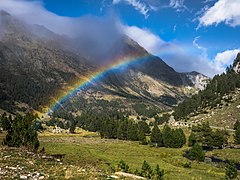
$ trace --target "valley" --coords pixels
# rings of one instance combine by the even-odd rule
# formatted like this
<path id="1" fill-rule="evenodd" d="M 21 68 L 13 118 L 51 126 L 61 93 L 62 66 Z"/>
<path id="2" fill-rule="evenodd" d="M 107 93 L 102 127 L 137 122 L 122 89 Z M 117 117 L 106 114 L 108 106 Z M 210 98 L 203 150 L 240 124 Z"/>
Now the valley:
<path id="1" fill-rule="evenodd" d="M 118 169 L 117 166 L 120 160 L 124 161 L 129 165 L 131 174 L 137 169 L 140 169 L 144 160 L 145 160 L 153 167 L 158 164 L 165 171 L 165 179 L 178 179 L 191 179 L 195 177 L 204 179 L 208 178 L 215 179 L 220 179 L 224 177 L 225 171 L 224 166 L 217 166 L 210 163 L 193 161 L 191 163 L 191 168 L 184 168 L 183 165 L 190 161 L 182 156 L 182 155 L 187 148 L 185 145 L 182 149 L 158 148 L 141 145 L 137 142 L 123 141 L 119 140 L 101 139 L 98 134 L 80 130 L 75 134 L 64 134 L 40 133 L 39 137 L 41 145 L 40 150 L 43 146 L 47 154 L 51 155 L 58 154 L 64 154 L 63 158 L 60 161 L 56 160 L 49 160 L 35 157 L 26 157 L 27 161 L 18 155 L 18 153 L 25 154 L 25 153 L 15 149 L 12 153 L 8 152 L 7 149 L 3 150 L 1 154 L 2 159 L 0 162 L 2 168 L 10 167 L 23 166 L 22 175 L 26 175 L 30 172 L 36 171 L 46 177 L 57 179 L 86 179 L 104 179 L 114 174 L 114 169 L 117 173 Z M 224 149 L 226 150 L 214 150 L 206 154 L 210 156 L 213 155 L 223 159 L 233 159 L 240 163 L 240 159 L 235 159 L 236 154 L 240 153 L 240 149 L 232 150 Z M 13 155 L 9 157 L 4 161 L 4 157 L 9 156 L 9 155 Z M 32 160 L 33 164 L 29 164 Z"/>
<path id="2" fill-rule="evenodd" d="M 110 180 L 115 179 L 198 180 L 240 179 L 240 45 L 237 39 L 240 31 L 239 1 L 213 0 L 190 2 L 183 0 L 152 1 L 142 0 L 107 0 L 91 2 L 81 0 L 75 2 L 63 0 L 57 3 L 46 0 L 0 0 L 0 179 L 27 179 L 31 180 L 58 179 Z"/>

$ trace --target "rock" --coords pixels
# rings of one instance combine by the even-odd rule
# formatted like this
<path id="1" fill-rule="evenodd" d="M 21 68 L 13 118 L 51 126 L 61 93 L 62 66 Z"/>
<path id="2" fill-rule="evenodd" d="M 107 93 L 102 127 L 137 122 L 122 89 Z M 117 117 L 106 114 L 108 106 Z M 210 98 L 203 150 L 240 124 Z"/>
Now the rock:
<path id="1" fill-rule="evenodd" d="M 39 179 L 40 180 L 44 179 L 45 177 L 44 176 L 40 176 Z"/>
<path id="2" fill-rule="evenodd" d="M 25 175 L 20 175 L 20 179 L 26 179 L 29 178 Z"/>
<path id="3" fill-rule="evenodd" d="M 119 177 L 115 175 L 112 175 L 107 178 L 108 179 L 119 179 Z"/>

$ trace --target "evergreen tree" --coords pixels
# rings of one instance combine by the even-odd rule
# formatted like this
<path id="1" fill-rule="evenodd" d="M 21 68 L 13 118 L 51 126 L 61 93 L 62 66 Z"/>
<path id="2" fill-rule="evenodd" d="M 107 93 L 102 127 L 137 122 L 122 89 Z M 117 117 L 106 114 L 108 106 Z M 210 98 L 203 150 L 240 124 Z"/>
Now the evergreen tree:
<path id="1" fill-rule="evenodd" d="M 153 172 L 151 166 L 144 160 L 141 170 L 141 176 L 148 178 L 146 179 L 151 179 L 151 178 L 153 174 Z"/>
<path id="2" fill-rule="evenodd" d="M 160 169 L 158 163 L 155 170 L 156 178 L 156 180 L 162 180 L 164 175 L 164 170 L 162 169 L 163 170 Z"/>
<path id="3" fill-rule="evenodd" d="M 201 146 L 197 143 L 196 142 L 190 150 L 189 151 L 189 155 L 188 153 L 189 158 L 193 160 L 204 161 L 204 158 L 205 154 Z"/>
<path id="4" fill-rule="evenodd" d="M 163 131 L 162 135 L 163 143 L 164 147 L 171 147 L 172 145 L 172 140 L 174 139 L 173 134 L 171 128 L 167 125 L 165 125 Z"/>
<path id="5" fill-rule="evenodd" d="M 126 163 L 122 160 L 121 160 L 118 165 L 118 169 L 119 167 L 121 171 L 125 172 L 129 172 L 129 167 L 127 163 Z"/>
<path id="6" fill-rule="evenodd" d="M 233 163 L 232 161 L 228 163 L 226 167 L 226 172 L 225 172 L 227 180 L 228 179 L 233 179 L 237 178 L 238 172 L 237 171 L 236 164 L 235 166 L 234 161 Z"/>
<path id="7" fill-rule="evenodd" d="M 188 146 L 193 146 L 197 141 L 197 140 L 194 133 L 192 131 L 188 139 Z"/>
<path id="8" fill-rule="evenodd" d="M 186 138 L 184 133 L 182 129 L 181 128 L 177 128 L 179 129 L 172 130 L 172 134 L 171 138 L 172 136 L 170 147 L 175 148 L 179 148 L 183 147 L 183 146 L 186 142 Z"/>
<path id="9" fill-rule="evenodd" d="M 151 132 L 149 127 L 147 123 L 144 121 L 139 121 L 138 123 L 138 127 L 140 131 L 144 132 L 145 134 L 149 134 Z"/>
<path id="10" fill-rule="evenodd" d="M 148 144 L 146 138 L 145 133 L 144 132 L 139 130 L 138 133 L 138 139 L 141 143 L 143 145 L 147 145 Z"/>
<path id="11" fill-rule="evenodd" d="M 136 124 L 130 121 L 128 124 L 128 135 L 127 139 L 129 140 L 136 141 L 138 140 L 138 128 Z"/>
<path id="12" fill-rule="evenodd" d="M 7 133 L 7 134 L 3 142 L 3 145 L 6 145 L 12 147 L 19 147 L 23 146 L 28 148 L 32 150 L 37 150 L 39 146 L 39 141 L 38 139 L 36 130 L 34 130 L 33 124 L 36 117 L 32 114 L 28 114 L 24 116 L 18 115 L 17 115 L 13 121 L 10 116 L 9 118 L 10 126 L 8 126 Z"/>
<path id="13" fill-rule="evenodd" d="M 159 147 L 163 145 L 162 139 L 162 135 L 159 128 L 158 127 L 156 123 L 155 123 L 151 133 L 151 137 L 150 138 L 151 142 L 157 144 L 155 145 Z"/>
<path id="14" fill-rule="evenodd" d="M 128 136 L 128 122 L 126 119 L 122 121 L 119 126 L 117 132 L 117 137 L 118 139 L 127 140 Z"/>
<path id="15" fill-rule="evenodd" d="M 8 118 L 6 113 L 4 113 L 1 117 L 1 123 L 0 123 L 4 131 L 5 130 L 6 131 L 7 130 L 11 127 L 12 121 L 12 119 L 11 114 Z"/>
<path id="16" fill-rule="evenodd" d="M 76 125 L 74 121 L 71 121 L 69 131 L 69 133 L 73 133 L 71 134 L 75 133 L 75 131 Z"/>

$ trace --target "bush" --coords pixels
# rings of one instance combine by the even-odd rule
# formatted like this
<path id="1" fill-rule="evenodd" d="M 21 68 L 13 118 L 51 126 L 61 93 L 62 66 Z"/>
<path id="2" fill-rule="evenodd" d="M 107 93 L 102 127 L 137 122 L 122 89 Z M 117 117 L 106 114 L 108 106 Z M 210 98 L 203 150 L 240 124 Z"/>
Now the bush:
<path id="1" fill-rule="evenodd" d="M 201 146 L 197 143 L 196 142 L 190 150 L 189 149 L 189 153 L 188 155 L 191 160 L 204 161 L 204 158 L 205 154 Z"/>
<path id="2" fill-rule="evenodd" d="M 122 160 L 121 160 L 118 165 L 118 167 L 121 171 L 125 172 L 129 172 L 129 167 L 127 163 L 126 163 Z"/>
<path id="3" fill-rule="evenodd" d="M 187 162 L 183 164 L 183 167 L 186 168 L 191 168 L 191 162 Z"/>
<path id="4" fill-rule="evenodd" d="M 226 172 L 225 172 L 227 180 L 228 179 L 233 179 L 237 178 L 237 173 L 238 175 L 236 167 L 234 163 L 234 161 L 233 163 L 232 161 L 228 163 L 226 167 Z"/>

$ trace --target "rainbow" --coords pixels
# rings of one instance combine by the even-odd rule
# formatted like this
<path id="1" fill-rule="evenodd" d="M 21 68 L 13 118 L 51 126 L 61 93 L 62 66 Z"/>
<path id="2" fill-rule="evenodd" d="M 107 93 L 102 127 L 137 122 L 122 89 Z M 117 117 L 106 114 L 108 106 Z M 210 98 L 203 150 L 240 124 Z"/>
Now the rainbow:
<path id="1" fill-rule="evenodd" d="M 52 97 L 52 103 L 50 103 L 50 107 L 48 110 L 48 114 L 52 112 L 58 107 L 64 108 L 62 104 L 67 100 L 74 96 L 78 92 L 82 90 L 88 86 L 92 84 L 93 84 L 103 78 L 109 71 L 123 69 L 129 65 L 135 63 L 139 62 L 139 61 L 143 60 L 149 56 L 149 54 L 142 56 L 129 56 L 119 57 L 112 61 L 113 63 L 101 68 L 94 72 L 86 76 L 80 78 L 75 82 L 74 82 L 72 86 L 68 87 L 64 92 L 60 92 L 56 97 Z"/>

